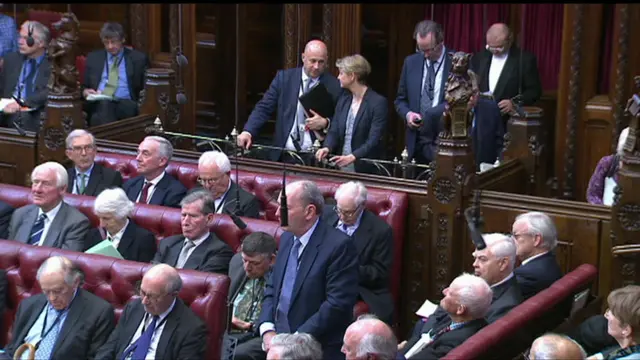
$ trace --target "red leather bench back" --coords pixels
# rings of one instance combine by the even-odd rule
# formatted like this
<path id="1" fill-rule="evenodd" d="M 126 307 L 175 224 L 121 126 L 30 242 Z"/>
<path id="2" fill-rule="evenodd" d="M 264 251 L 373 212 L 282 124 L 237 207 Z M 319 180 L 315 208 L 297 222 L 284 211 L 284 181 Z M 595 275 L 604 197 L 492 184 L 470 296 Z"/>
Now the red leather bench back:
<path id="1" fill-rule="evenodd" d="M 9 340 L 11 328 L 18 305 L 23 299 L 42 292 L 35 277 L 37 270 L 44 260 L 51 256 L 59 255 L 64 256 L 75 262 L 85 274 L 84 288 L 114 305 L 117 321 L 127 302 L 136 296 L 135 289 L 144 274 L 152 265 L 81 253 L 45 247 L 36 247 L 13 241 L 0 240 L 0 267 L 6 270 L 9 283 L 7 305 L 3 321 L 3 330 L 0 334 L 4 340 Z M 179 296 L 206 324 L 209 330 L 208 359 L 212 360 L 219 359 L 222 338 L 226 327 L 226 302 L 230 280 L 227 276 L 190 270 L 178 270 L 184 284 Z"/>
<path id="2" fill-rule="evenodd" d="M 479 358 L 505 347 L 509 344 L 512 336 L 536 321 L 564 300 L 578 292 L 587 288 L 597 277 L 597 268 L 590 264 L 583 264 L 557 281 L 548 288 L 527 300 L 512 310 L 505 316 L 484 328 L 468 339 L 461 345 L 449 352 L 443 359 L 451 360 L 456 359 L 470 359 Z M 519 350 L 525 351 L 525 348 Z M 546 329 L 550 331 L 554 329 Z"/>

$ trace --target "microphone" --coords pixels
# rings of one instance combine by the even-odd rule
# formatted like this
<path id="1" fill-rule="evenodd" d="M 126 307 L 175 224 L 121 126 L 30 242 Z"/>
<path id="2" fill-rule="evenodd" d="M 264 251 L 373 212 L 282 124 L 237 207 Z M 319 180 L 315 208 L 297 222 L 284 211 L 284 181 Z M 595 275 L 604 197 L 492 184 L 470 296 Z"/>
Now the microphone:
<path id="1" fill-rule="evenodd" d="M 25 136 L 26 134 L 25 130 L 21 127 L 23 126 L 22 121 L 22 109 L 19 109 L 17 114 L 17 118 L 16 120 L 12 122 L 14 127 L 18 132 L 21 136 Z M 19 85 L 18 88 L 18 92 L 17 97 L 13 96 L 12 97 L 21 108 L 26 106 L 25 105 L 24 103 L 21 99 L 21 94 L 23 87 L 23 85 Z"/>
<path id="2" fill-rule="evenodd" d="M 238 216 L 233 212 L 229 211 L 225 209 L 223 212 L 231 217 L 232 220 L 237 227 L 242 230 L 246 229 L 247 227 L 246 223 Z"/>
<path id="3" fill-rule="evenodd" d="M 178 5 L 178 45 L 176 49 L 175 60 L 177 65 L 176 98 L 176 102 L 180 105 L 185 105 L 187 102 L 187 97 L 185 93 L 184 94 L 182 68 L 187 66 L 189 62 L 187 58 L 183 53 L 182 34 L 183 23 L 182 12 L 182 5 L 180 2 Z"/>
<path id="4" fill-rule="evenodd" d="M 183 105 L 187 103 L 187 98 L 181 88 L 179 91 L 178 89 L 176 96 L 176 100 L 179 105 Z"/>
<path id="5" fill-rule="evenodd" d="M 188 65 L 188 60 L 184 54 L 179 50 L 176 55 L 176 62 L 180 67 L 184 67 Z"/>
<path id="6" fill-rule="evenodd" d="M 480 250 L 486 248 L 486 244 L 482 236 L 482 228 L 484 224 L 484 221 L 481 216 L 480 211 L 480 190 L 476 190 L 474 198 L 474 205 L 466 209 L 464 212 L 465 219 L 467 223 L 471 237 L 471 239 L 477 249 Z"/>

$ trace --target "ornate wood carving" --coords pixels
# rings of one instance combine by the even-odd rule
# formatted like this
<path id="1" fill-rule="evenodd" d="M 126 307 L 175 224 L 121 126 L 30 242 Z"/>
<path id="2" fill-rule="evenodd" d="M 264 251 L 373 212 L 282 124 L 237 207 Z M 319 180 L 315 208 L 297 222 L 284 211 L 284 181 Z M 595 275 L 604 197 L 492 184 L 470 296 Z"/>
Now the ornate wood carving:
<path id="1" fill-rule="evenodd" d="M 623 128 L 623 121 L 625 105 L 625 97 L 626 81 L 629 68 L 628 64 L 629 26 L 629 4 L 618 4 L 619 10 L 619 17 L 618 24 L 619 28 L 618 41 L 618 46 L 615 87 L 614 110 L 613 117 L 615 125 L 612 130 L 612 152 L 616 151 L 618 137 Z"/>
<path id="2" fill-rule="evenodd" d="M 311 17 L 312 13 L 310 4 L 296 4 L 284 4 L 284 68 L 290 68 L 297 67 L 300 59 L 300 54 L 303 52 L 306 41 L 310 40 L 311 30 Z"/>
<path id="3" fill-rule="evenodd" d="M 322 40 L 326 44 L 328 48 L 331 48 L 332 38 L 332 34 L 331 29 L 333 21 L 332 14 L 333 13 L 332 9 L 335 4 L 328 4 L 324 3 L 323 6 L 323 15 L 322 17 L 323 21 Z"/>
<path id="4" fill-rule="evenodd" d="M 332 8 L 327 18 L 331 17 L 331 24 L 323 29 L 326 37 L 329 32 L 330 43 L 326 43 L 329 50 L 329 57 L 328 64 L 333 65 L 337 59 L 348 55 L 352 55 L 360 52 L 362 39 L 361 4 L 331 4 Z M 328 25 L 325 21 L 324 26 Z M 335 67 L 331 66 L 335 70 Z"/>
<path id="5" fill-rule="evenodd" d="M 571 57 L 571 75 L 569 85 L 568 104 L 566 120 L 567 121 L 566 134 L 565 169 L 564 167 L 565 177 L 563 195 L 565 199 L 574 199 L 575 180 L 576 164 L 575 166 L 576 148 L 576 135 L 580 97 L 579 93 L 581 81 L 581 54 L 584 8 L 584 4 L 574 4 L 575 14 L 573 25 L 573 31 Z"/>
<path id="6" fill-rule="evenodd" d="M 145 4 L 129 4 L 130 12 L 130 17 L 131 21 L 130 25 L 131 31 L 131 37 L 130 42 L 134 48 L 138 49 L 144 52 L 148 52 L 147 36 L 149 36 L 148 26 L 147 9 Z"/>

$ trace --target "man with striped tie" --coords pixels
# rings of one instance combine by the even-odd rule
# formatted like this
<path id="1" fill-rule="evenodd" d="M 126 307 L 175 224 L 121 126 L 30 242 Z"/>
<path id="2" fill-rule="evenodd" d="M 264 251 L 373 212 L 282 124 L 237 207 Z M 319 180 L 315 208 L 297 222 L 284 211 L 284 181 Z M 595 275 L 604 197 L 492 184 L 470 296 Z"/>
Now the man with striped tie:
<path id="1" fill-rule="evenodd" d="M 63 201 L 63 197 L 67 190 L 68 182 L 68 175 L 66 169 L 60 164 L 56 162 L 47 162 L 37 166 L 31 173 L 31 191 L 32 203 L 15 210 L 11 218 L 9 229 L 9 239 L 37 246 L 45 246 L 81 252 L 85 250 L 84 237 L 91 226 L 86 216 L 76 209 Z"/>

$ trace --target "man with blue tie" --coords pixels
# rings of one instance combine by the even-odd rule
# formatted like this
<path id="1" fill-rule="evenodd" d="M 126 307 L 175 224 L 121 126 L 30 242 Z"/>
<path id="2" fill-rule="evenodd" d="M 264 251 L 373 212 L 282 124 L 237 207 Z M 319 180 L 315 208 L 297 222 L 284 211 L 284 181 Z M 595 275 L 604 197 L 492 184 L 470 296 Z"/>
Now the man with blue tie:
<path id="1" fill-rule="evenodd" d="M 81 285 L 83 276 L 80 269 L 65 257 L 53 256 L 44 261 L 37 272 L 37 281 L 43 293 L 23 299 L 19 304 L 12 332 L 12 339 L 5 349 L 5 354 L 12 357 L 21 344 L 30 344 L 36 347 L 35 359 L 63 360 L 68 359 L 93 359 L 98 348 L 103 345 L 114 328 L 115 321 L 114 310 L 111 304 L 89 292 L 82 289 Z"/>
<path id="2" fill-rule="evenodd" d="M 263 340 L 263 350 L 268 351 L 273 337 L 278 333 L 308 333 L 318 340 L 323 348 L 324 359 L 340 359 L 345 357 L 340 351 L 343 335 L 352 318 L 352 312 L 358 295 L 358 274 L 357 253 L 354 245 L 347 235 L 336 229 L 321 218 L 324 201 L 322 194 L 315 183 L 305 180 L 289 183 L 286 187 L 288 210 L 288 225 L 284 226 L 286 232 L 281 235 L 280 246 L 272 274 L 266 283 L 262 310 L 259 321 L 259 330 Z M 282 207 L 278 207 L 276 214 L 281 217 Z"/>
<path id="3" fill-rule="evenodd" d="M 83 96 L 87 101 L 85 108 L 89 125 L 94 126 L 104 124 L 138 115 L 138 102 L 145 83 L 145 72 L 149 65 L 149 57 L 140 51 L 125 47 L 125 37 L 123 27 L 118 23 L 109 22 L 104 24 L 100 32 L 100 37 L 106 50 L 96 50 L 88 54 L 86 61 L 86 66 L 83 84 Z M 96 98 L 97 95 L 102 95 L 109 98 Z"/>

